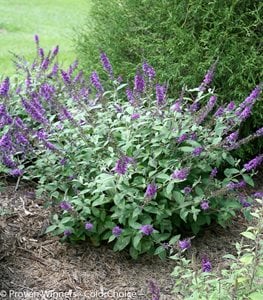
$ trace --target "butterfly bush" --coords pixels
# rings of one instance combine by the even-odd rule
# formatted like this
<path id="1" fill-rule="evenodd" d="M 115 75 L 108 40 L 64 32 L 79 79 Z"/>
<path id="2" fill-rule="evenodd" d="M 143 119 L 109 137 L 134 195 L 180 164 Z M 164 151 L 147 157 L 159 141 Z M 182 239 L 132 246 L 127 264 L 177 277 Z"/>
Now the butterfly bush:
<path id="1" fill-rule="evenodd" d="M 57 214 L 53 215 L 52 223 L 47 232 L 62 236 L 62 240 L 76 241 L 88 239 L 95 246 L 105 241 L 111 243 L 115 251 L 128 250 L 131 256 L 135 258 L 146 252 L 164 257 L 169 249 L 176 248 L 182 231 L 197 234 L 202 228 L 214 221 L 225 227 L 239 209 L 247 214 L 254 197 L 245 197 L 243 190 L 247 184 L 253 185 L 252 176 L 262 164 L 263 157 L 260 153 L 242 166 L 231 154 L 232 150 L 253 139 L 262 137 L 262 127 L 250 136 L 243 139 L 239 137 L 239 126 L 253 112 L 253 106 L 260 97 L 261 85 L 255 87 L 247 98 L 238 106 L 232 101 L 222 107 L 217 104 L 218 95 L 210 87 L 215 71 L 215 63 L 209 70 L 200 86 L 194 89 L 184 88 L 174 99 L 168 97 L 168 85 L 157 80 L 157 72 L 145 61 L 137 71 L 132 82 L 126 83 L 116 75 L 107 55 L 102 51 L 100 58 L 102 65 L 100 70 L 94 70 L 88 77 L 79 69 L 77 60 L 67 68 L 59 66 L 58 59 L 59 46 L 46 53 L 40 46 L 39 36 L 35 36 L 36 58 L 32 64 L 17 58 L 17 78 L 15 82 L 5 77 L 0 84 L 0 151 L 1 172 L 18 178 L 22 177 L 26 180 L 35 180 L 38 184 L 37 195 L 47 196 L 49 203 L 58 206 Z M 190 247 L 190 240 L 186 237 L 181 239 L 179 248 L 186 249 Z"/>

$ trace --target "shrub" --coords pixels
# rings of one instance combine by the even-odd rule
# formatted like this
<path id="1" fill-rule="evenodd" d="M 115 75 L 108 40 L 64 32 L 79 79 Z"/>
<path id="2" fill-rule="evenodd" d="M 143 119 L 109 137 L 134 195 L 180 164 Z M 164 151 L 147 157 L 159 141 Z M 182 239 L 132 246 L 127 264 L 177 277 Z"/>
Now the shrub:
<path id="1" fill-rule="evenodd" d="M 263 160 L 263 155 L 259 155 L 242 167 L 229 152 L 252 139 L 262 136 L 262 128 L 252 135 L 244 139 L 238 139 L 238 127 L 247 118 L 261 91 L 257 86 L 237 108 L 232 101 L 225 107 L 216 105 L 217 98 L 213 90 L 208 89 L 214 75 L 214 64 L 199 87 L 191 90 L 183 90 L 179 99 L 168 98 L 166 85 L 157 83 L 154 68 L 145 62 L 135 76 L 132 88 L 116 79 L 111 65 L 106 55 L 102 52 L 101 59 L 109 81 L 103 84 L 97 72 L 93 71 L 88 82 L 77 68 L 77 63 L 72 64 L 67 70 L 62 70 L 56 63 L 58 48 L 45 55 L 36 37 L 38 55 L 33 64 L 18 62 L 17 66 L 22 73 L 13 87 L 7 78 L 1 84 L 1 128 L 2 135 L 0 139 L 2 170 L 11 176 L 38 181 L 38 195 L 46 193 L 53 203 L 59 204 L 59 209 L 52 219 L 53 224 L 46 231 L 65 236 L 61 240 L 76 241 L 90 239 L 95 246 L 105 241 L 114 243 L 113 250 L 118 251 L 128 248 L 133 258 L 145 252 L 158 254 L 162 258 L 168 249 L 177 242 L 183 229 L 196 234 L 204 226 L 214 221 L 224 226 L 234 216 L 237 209 L 250 206 L 252 198 L 247 198 L 236 192 L 247 184 L 254 185 L 249 172 L 253 174 Z M 221 165 L 225 166 L 223 174 L 216 174 Z M 186 247 L 187 243 L 180 241 L 179 246 Z M 200 102 L 206 100 L 207 104 L 201 107 Z M 245 210 L 248 217 L 249 211 Z"/>
<path id="2" fill-rule="evenodd" d="M 169 81 L 169 89 L 172 95 L 180 90 L 183 85 L 196 86 L 201 79 L 202 75 L 215 58 L 219 58 L 215 82 L 220 102 L 226 103 L 231 100 L 240 101 L 246 92 L 262 80 L 261 30 L 262 2 L 253 0 L 245 1 L 208 1 L 203 0 L 186 1 L 178 0 L 174 1 L 166 0 L 161 1 L 125 0 L 93 0 L 86 27 L 81 29 L 77 39 L 77 47 L 81 63 L 88 71 L 98 68 L 98 62 L 96 58 L 101 48 L 108 53 L 117 73 L 127 76 L 133 74 L 146 57 L 151 64 L 155 66 L 162 81 Z M 242 135 L 245 136 L 253 132 L 253 130 L 262 124 L 263 101 L 257 103 L 257 106 L 251 118 L 242 125 Z M 245 159 L 261 151 L 263 145 L 260 139 L 245 146 L 235 154 Z"/>
<path id="3" fill-rule="evenodd" d="M 212 300 L 223 299 L 249 299 L 253 300 L 262 299 L 263 293 L 262 283 L 263 277 L 263 244 L 262 239 L 263 231 L 262 214 L 263 212 L 262 207 L 252 214 L 256 221 L 254 225 L 248 227 L 245 232 L 241 233 L 242 237 L 246 238 L 244 242 L 243 238 L 240 243 L 236 242 L 236 247 L 237 255 L 228 254 L 223 257 L 228 266 L 224 269 L 216 270 L 213 269 L 211 263 L 207 257 L 202 259 L 200 266 L 195 262 L 184 258 L 180 252 L 171 257 L 178 262 L 172 274 L 176 281 L 174 291 L 175 295 L 186 300 L 195 299 L 208 299 Z M 258 200 L 261 206 L 263 201 Z M 249 244 L 247 239 L 250 239 Z"/>

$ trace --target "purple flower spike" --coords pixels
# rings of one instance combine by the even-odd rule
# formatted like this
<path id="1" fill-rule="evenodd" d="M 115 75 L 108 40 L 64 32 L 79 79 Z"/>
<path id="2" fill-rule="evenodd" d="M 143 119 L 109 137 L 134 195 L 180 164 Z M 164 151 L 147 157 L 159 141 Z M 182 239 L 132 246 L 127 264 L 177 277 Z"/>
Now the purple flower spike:
<path id="1" fill-rule="evenodd" d="M 188 168 L 184 168 L 184 169 L 175 170 L 172 175 L 172 178 L 178 180 L 185 180 L 189 174 L 189 170 Z"/>
<path id="2" fill-rule="evenodd" d="M 210 174 L 211 179 L 212 178 L 216 177 L 217 173 L 218 173 L 218 169 L 216 167 L 214 168 L 213 168 Z"/>
<path id="3" fill-rule="evenodd" d="M 259 129 L 258 129 L 255 134 L 255 135 L 259 137 L 262 136 L 263 136 L 263 127 Z"/>
<path id="4" fill-rule="evenodd" d="M 186 250 L 190 248 L 191 246 L 191 240 L 189 239 L 185 239 L 180 241 L 178 241 L 178 244 L 181 250 Z"/>
<path id="5" fill-rule="evenodd" d="M 253 194 L 253 197 L 258 198 L 263 198 L 263 192 L 257 192 Z"/>
<path id="6" fill-rule="evenodd" d="M 124 175 L 127 171 L 129 163 L 130 164 L 134 162 L 133 158 L 126 156 L 124 156 L 120 158 L 116 163 L 114 170 L 117 174 L 122 175 Z"/>
<path id="7" fill-rule="evenodd" d="M 224 112 L 224 108 L 223 107 L 219 107 L 217 111 L 216 111 L 214 115 L 216 118 L 219 117 L 223 116 Z"/>
<path id="8" fill-rule="evenodd" d="M 151 300 L 159 300 L 161 299 L 160 296 L 161 298 L 160 293 L 160 289 L 151 279 L 149 282 L 148 288 L 149 286 L 149 292 L 151 295 Z"/>
<path id="9" fill-rule="evenodd" d="M 250 107 L 246 107 L 240 114 L 239 117 L 241 121 L 243 121 L 247 119 L 250 115 L 251 113 L 251 109 Z"/>
<path id="10" fill-rule="evenodd" d="M 213 79 L 216 65 L 216 61 L 210 68 L 207 72 L 203 80 L 203 81 L 199 87 L 199 91 L 205 91 L 208 87 L 212 81 Z"/>
<path id="11" fill-rule="evenodd" d="M 239 133 L 237 132 L 239 131 L 236 131 L 230 134 L 230 135 L 226 137 L 226 139 L 231 145 L 231 143 L 235 143 L 237 141 Z"/>
<path id="12" fill-rule="evenodd" d="M 23 175 L 23 170 L 16 168 L 18 169 L 14 169 L 9 172 L 11 176 L 18 177 Z"/>
<path id="13" fill-rule="evenodd" d="M 203 200 L 200 204 L 201 209 L 205 211 L 209 209 L 209 202 L 207 200 Z"/>
<path id="14" fill-rule="evenodd" d="M 179 100 L 175 102 L 171 107 L 171 111 L 176 112 L 182 112 L 181 105 L 181 101 Z"/>
<path id="15" fill-rule="evenodd" d="M 135 92 L 139 93 L 143 93 L 145 88 L 145 83 L 143 77 L 143 76 L 138 73 L 135 75 L 134 82 L 134 88 Z"/>
<path id="16" fill-rule="evenodd" d="M 63 210 L 67 211 L 71 211 L 72 209 L 72 207 L 70 203 L 66 201 L 62 201 L 60 204 L 60 208 Z"/>
<path id="17" fill-rule="evenodd" d="M 167 89 L 165 85 L 163 85 L 157 84 L 156 87 L 156 93 L 157 105 L 161 106 L 165 104 L 166 97 L 166 93 Z"/>
<path id="18" fill-rule="evenodd" d="M 59 46 L 58 45 L 53 49 L 52 54 L 52 59 L 54 59 L 57 55 L 59 51 Z"/>
<path id="19" fill-rule="evenodd" d="M 39 36 L 36 34 L 35 33 L 34 38 L 35 42 L 38 47 L 39 45 Z"/>
<path id="20" fill-rule="evenodd" d="M 244 165 L 245 170 L 248 172 L 255 169 L 262 164 L 263 160 L 263 155 L 259 155 Z"/>
<path id="21" fill-rule="evenodd" d="M 247 201 L 246 197 L 242 195 L 239 200 L 241 205 L 245 208 L 252 206 L 251 205 L 251 203 Z"/>
<path id="22" fill-rule="evenodd" d="M 177 138 L 177 142 L 180 143 L 181 143 L 188 139 L 188 135 L 186 134 L 187 133 L 183 134 Z"/>
<path id="23" fill-rule="evenodd" d="M 203 148 L 201 147 L 197 147 L 193 150 L 192 155 L 194 156 L 198 156 L 203 152 Z"/>
<path id="24" fill-rule="evenodd" d="M 113 79 L 113 70 L 110 62 L 107 56 L 103 51 L 100 55 L 101 62 L 105 71 L 110 75 L 111 79 Z"/>
<path id="25" fill-rule="evenodd" d="M 191 193 L 192 192 L 192 188 L 188 186 L 183 189 L 185 190 L 183 190 L 186 195 Z"/>
<path id="26" fill-rule="evenodd" d="M 151 66 L 146 62 L 144 62 L 142 68 L 145 76 L 148 77 L 149 81 L 151 81 L 155 78 L 156 74 L 154 68 Z"/>
<path id="27" fill-rule="evenodd" d="M 227 106 L 227 108 L 226 106 L 227 111 L 231 111 L 235 109 L 235 104 L 232 100 Z"/>
<path id="28" fill-rule="evenodd" d="M 201 264 L 202 264 L 202 271 L 205 272 L 211 272 L 212 268 L 212 264 L 211 263 L 208 259 L 207 257 L 203 257 Z"/>
<path id="29" fill-rule="evenodd" d="M 139 113 L 135 113 L 131 115 L 131 119 L 133 120 L 138 119 L 140 118 L 140 114 Z"/>
<path id="30" fill-rule="evenodd" d="M 123 230 L 123 229 L 118 226 L 116 226 L 112 229 L 112 233 L 115 237 L 119 237 L 121 234 Z"/>
<path id="31" fill-rule="evenodd" d="M 131 105 L 134 105 L 135 103 L 135 98 L 132 91 L 128 88 L 126 90 L 126 94 L 127 98 Z"/>
<path id="32" fill-rule="evenodd" d="M 64 236 L 68 237 L 69 236 L 73 233 L 72 232 L 70 229 L 66 229 L 64 232 Z"/>
<path id="33" fill-rule="evenodd" d="M 190 105 L 189 110 L 189 111 L 193 113 L 199 110 L 200 106 L 200 103 L 198 102 L 194 102 L 194 103 Z"/>
<path id="34" fill-rule="evenodd" d="M 210 108 L 208 109 L 212 109 L 214 106 L 217 100 L 217 97 L 214 95 L 212 95 L 209 100 L 207 106 Z"/>
<path id="35" fill-rule="evenodd" d="M 62 79 L 63 79 L 65 85 L 70 85 L 71 84 L 71 80 L 69 74 L 65 71 L 61 70 Z"/>
<path id="36" fill-rule="evenodd" d="M 94 227 L 94 225 L 90 222 L 86 222 L 85 225 L 85 229 L 89 231 L 91 231 Z"/>
<path id="37" fill-rule="evenodd" d="M 102 91 L 103 93 L 103 88 L 98 75 L 96 71 L 92 72 L 92 73 L 90 77 L 90 81 L 91 83 L 97 91 L 101 93 Z"/>
<path id="38" fill-rule="evenodd" d="M 241 181 L 236 183 L 232 182 L 231 181 L 228 185 L 227 183 L 227 188 L 231 190 L 233 189 L 237 189 L 244 188 L 246 186 L 246 182 L 243 180 Z"/>
<path id="39" fill-rule="evenodd" d="M 6 77 L 0 85 L 0 96 L 4 97 L 8 97 L 8 93 L 10 86 L 10 82 L 9 77 Z"/>
<path id="40" fill-rule="evenodd" d="M 145 197 L 150 199 L 154 197 L 156 195 L 157 191 L 157 187 L 155 183 L 150 183 L 152 184 L 148 184 L 147 187 L 145 194 Z"/>
<path id="41" fill-rule="evenodd" d="M 140 227 L 140 231 L 143 235 L 148 236 L 152 234 L 154 230 L 152 225 L 146 224 L 148 225 L 143 225 Z"/>

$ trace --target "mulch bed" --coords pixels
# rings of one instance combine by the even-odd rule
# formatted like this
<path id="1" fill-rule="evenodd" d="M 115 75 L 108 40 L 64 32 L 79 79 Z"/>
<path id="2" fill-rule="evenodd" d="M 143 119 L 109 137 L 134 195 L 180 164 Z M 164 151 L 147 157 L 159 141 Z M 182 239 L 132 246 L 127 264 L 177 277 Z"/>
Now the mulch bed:
<path id="1" fill-rule="evenodd" d="M 161 299 L 182 299 L 181 297 L 172 295 L 173 279 L 170 275 L 175 265 L 174 261 L 169 259 L 162 261 L 157 257 L 144 256 L 135 261 L 130 258 L 126 252 L 116 253 L 111 250 L 109 246 L 103 246 L 96 248 L 86 243 L 76 245 L 62 244 L 57 237 L 42 234 L 49 223 L 51 208 L 45 209 L 43 201 L 35 199 L 33 188 L 22 183 L 16 192 L 14 184 L 9 183 L 0 193 L 0 210 L 7 212 L 2 217 L 0 214 L 0 291 L 0 298 L 5 299 L 131 299 L 151 299 L 148 293 L 148 281 L 152 280 L 157 283 L 161 290 Z M 214 268 L 222 267 L 221 257 L 227 253 L 235 253 L 235 248 L 233 244 L 241 239 L 240 233 L 245 229 L 247 222 L 240 214 L 232 222 L 231 226 L 225 229 L 218 226 L 211 226 L 193 240 L 191 250 L 186 253 L 189 258 L 194 254 L 199 262 L 203 255 L 207 255 L 212 262 Z M 263 191 L 262 175 L 257 177 L 257 191 Z"/>

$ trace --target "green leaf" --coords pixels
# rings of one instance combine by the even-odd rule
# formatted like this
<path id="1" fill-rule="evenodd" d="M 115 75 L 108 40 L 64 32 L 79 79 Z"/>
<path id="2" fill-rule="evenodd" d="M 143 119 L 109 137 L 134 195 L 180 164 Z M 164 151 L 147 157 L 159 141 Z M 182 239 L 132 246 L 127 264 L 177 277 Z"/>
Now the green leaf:
<path id="1" fill-rule="evenodd" d="M 159 180 L 160 179 L 166 181 L 170 180 L 172 178 L 168 175 L 163 173 L 159 174 L 156 176 Z"/>
<path id="2" fill-rule="evenodd" d="M 183 146 L 185 147 L 181 147 L 178 149 L 186 153 L 193 152 L 193 151 L 195 148 L 187 146 Z"/>
<path id="3" fill-rule="evenodd" d="M 54 224 L 54 225 L 49 226 L 46 230 L 45 233 L 48 233 L 53 231 L 57 229 L 58 227 L 58 226 Z"/>
<path id="4" fill-rule="evenodd" d="M 174 245 L 180 238 L 180 235 L 175 235 L 177 236 L 172 237 L 169 242 L 170 245 Z"/>
<path id="5" fill-rule="evenodd" d="M 132 242 L 134 247 L 136 250 L 140 250 L 141 246 L 140 248 L 140 242 L 142 238 L 142 234 L 139 234 L 134 237 Z"/>
<path id="6" fill-rule="evenodd" d="M 254 292 L 248 295 L 249 299 L 254 300 L 262 300 L 263 298 L 263 291 L 258 291 Z"/>
<path id="7" fill-rule="evenodd" d="M 118 237 L 113 249 L 115 251 L 120 251 L 124 249 L 130 242 L 131 238 L 130 236 L 121 236 L 119 237 Z"/>
<path id="8" fill-rule="evenodd" d="M 172 192 L 174 188 L 174 182 L 171 182 L 167 185 L 166 190 L 167 195 L 171 195 Z"/>
<path id="9" fill-rule="evenodd" d="M 243 174 L 242 176 L 245 182 L 249 184 L 250 186 L 254 187 L 254 182 L 252 178 L 247 174 Z"/>
<path id="10" fill-rule="evenodd" d="M 246 231 L 247 232 L 242 232 L 241 235 L 249 239 L 254 240 L 256 239 L 256 237 L 253 233 Z"/>

